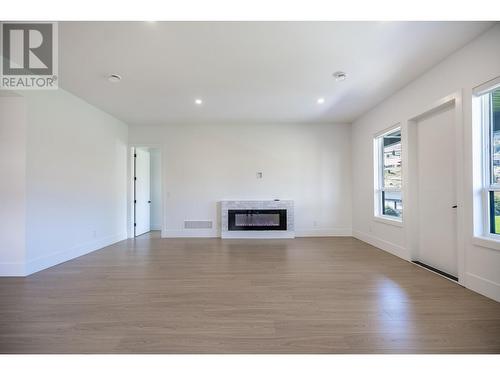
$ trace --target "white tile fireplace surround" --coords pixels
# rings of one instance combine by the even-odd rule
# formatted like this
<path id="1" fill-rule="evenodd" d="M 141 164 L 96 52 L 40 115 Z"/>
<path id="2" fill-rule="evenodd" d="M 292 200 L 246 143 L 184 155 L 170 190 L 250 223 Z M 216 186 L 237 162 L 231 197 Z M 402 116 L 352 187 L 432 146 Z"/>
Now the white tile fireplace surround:
<path id="1" fill-rule="evenodd" d="M 221 238 L 295 238 L 294 223 L 294 202 L 291 200 L 271 200 L 259 201 L 255 200 L 233 201 L 226 200 L 221 202 Z M 247 210 L 259 210 L 261 214 L 267 215 L 271 215 L 275 218 L 286 218 L 286 227 L 275 230 L 271 229 L 262 229 L 270 224 L 265 222 L 259 223 L 251 223 L 251 225 L 246 226 L 246 230 L 238 230 L 238 224 L 245 227 L 245 223 L 239 223 L 233 218 L 239 213 L 243 218 L 247 215 L 241 212 Z M 270 214 L 265 213 L 269 210 Z M 285 212 L 279 210 L 287 210 Z M 273 223 L 277 228 L 277 224 Z"/>

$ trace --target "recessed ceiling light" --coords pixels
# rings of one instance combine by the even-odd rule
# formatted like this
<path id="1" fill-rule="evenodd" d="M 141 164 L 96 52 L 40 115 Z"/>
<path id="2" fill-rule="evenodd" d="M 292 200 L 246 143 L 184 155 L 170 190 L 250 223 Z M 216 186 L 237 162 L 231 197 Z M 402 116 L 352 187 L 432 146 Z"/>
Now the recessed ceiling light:
<path id="1" fill-rule="evenodd" d="M 325 102 L 325 98 L 321 97 L 317 99 L 317 103 L 320 104 L 326 103 Z"/>
<path id="2" fill-rule="evenodd" d="M 108 81 L 114 83 L 120 82 L 122 78 L 120 75 L 116 74 L 110 74 L 108 78 Z"/>
<path id="3" fill-rule="evenodd" d="M 341 71 L 336 71 L 338 72 L 333 73 L 333 77 L 334 77 L 336 81 L 343 81 L 347 78 L 347 74 L 346 73 Z"/>
<path id="4" fill-rule="evenodd" d="M 195 99 L 195 104 L 199 105 L 203 104 L 203 100 L 201 99 Z"/>

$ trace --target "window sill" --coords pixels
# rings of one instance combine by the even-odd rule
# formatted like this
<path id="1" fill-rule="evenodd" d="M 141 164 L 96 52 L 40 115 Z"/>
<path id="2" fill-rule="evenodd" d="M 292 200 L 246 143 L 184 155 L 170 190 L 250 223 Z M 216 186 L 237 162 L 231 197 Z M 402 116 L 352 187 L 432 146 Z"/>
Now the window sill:
<path id="1" fill-rule="evenodd" d="M 386 217 L 378 216 L 374 216 L 373 219 L 375 221 L 382 223 L 399 227 L 403 227 L 403 223 L 402 220 L 394 219 Z"/>
<path id="2" fill-rule="evenodd" d="M 475 245 L 495 250 L 500 251 L 500 238 L 498 239 L 493 238 L 488 236 L 474 236 L 472 239 L 472 243 Z"/>

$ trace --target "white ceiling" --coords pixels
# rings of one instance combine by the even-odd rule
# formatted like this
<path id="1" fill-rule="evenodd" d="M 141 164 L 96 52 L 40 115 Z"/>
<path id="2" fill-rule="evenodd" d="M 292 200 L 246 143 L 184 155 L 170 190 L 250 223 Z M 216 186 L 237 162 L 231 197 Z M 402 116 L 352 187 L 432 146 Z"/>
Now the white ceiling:
<path id="1" fill-rule="evenodd" d="M 61 22 L 59 26 L 60 86 L 131 125 L 159 125 L 171 123 L 228 122 L 250 123 L 295 122 L 351 122 L 366 111 L 417 77 L 451 53 L 490 27 L 493 23 L 479 22 Z M 343 70 L 350 76 L 343 82 L 336 82 L 332 77 L 332 72 Z M 106 78 L 112 73 L 122 74 L 123 80 L 115 85 Z M 200 107 L 194 104 L 195 98 L 202 98 L 204 102 Z M 319 97 L 325 97 L 325 104 L 316 104 Z"/>

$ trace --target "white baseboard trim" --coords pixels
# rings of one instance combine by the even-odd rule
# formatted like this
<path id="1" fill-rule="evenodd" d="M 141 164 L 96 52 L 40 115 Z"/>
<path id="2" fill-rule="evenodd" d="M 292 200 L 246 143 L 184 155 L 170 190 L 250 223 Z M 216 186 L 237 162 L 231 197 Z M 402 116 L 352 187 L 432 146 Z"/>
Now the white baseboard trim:
<path id="1" fill-rule="evenodd" d="M 470 289 L 476 292 L 494 300 L 500 303 L 500 284 L 477 275 L 467 272 L 466 275 L 466 282 L 465 286 Z"/>
<path id="2" fill-rule="evenodd" d="M 25 275 L 29 275 L 70 260 L 84 255 L 123 240 L 127 239 L 127 233 L 123 231 L 123 233 L 106 237 L 75 246 L 69 250 L 53 253 L 49 255 L 36 258 L 28 261 L 26 265 L 26 271 Z"/>
<path id="3" fill-rule="evenodd" d="M 168 230 L 162 231 L 162 238 L 220 238 L 221 234 L 219 230 L 215 229 L 188 229 L 184 230 Z M 352 232 L 351 228 L 333 228 L 319 229 L 315 228 L 313 229 L 308 229 L 295 231 L 295 237 L 319 237 L 342 236 L 352 236 Z M 248 238 L 267 237 L 265 236 L 256 236 L 248 235 Z M 290 238 L 290 236 L 282 236 L 285 238 Z M 242 238 L 240 233 L 237 237 Z M 233 236 L 225 236 L 228 238 Z"/>
<path id="4" fill-rule="evenodd" d="M 352 228 L 320 228 L 322 229 L 314 228 L 309 229 L 304 229 L 296 230 L 295 233 L 296 237 L 329 237 L 344 236 L 348 237 L 352 236 Z"/>
<path id="5" fill-rule="evenodd" d="M 0 263 L 0 277 L 17 277 L 21 276 L 21 277 L 26 275 L 25 267 L 25 263 Z"/>
<path id="6" fill-rule="evenodd" d="M 382 250 L 386 251 L 407 261 L 411 261 L 410 257 L 407 254 L 406 249 L 402 246 L 395 244 L 380 238 L 369 234 L 354 230 L 352 232 L 352 236 L 360 240 L 378 248 Z"/>
<path id="7" fill-rule="evenodd" d="M 500 284 L 477 275 L 467 272 L 465 278 L 466 278 L 464 286 L 471 290 L 494 300 L 500 302 Z M 353 230 L 353 237 L 370 244 L 378 248 L 388 252 L 405 260 L 411 261 L 410 257 L 408 256 L 404 247 L 395 244 L 374 236 L 358 231 Z"/>
<path id="8" fill-rule="evenodd" d="M 187 229 L 185 230 L 168 230 L 162 231 L 162 238 L 216 238 L 221 236 L 218 230 L 210 229 Z"/>

